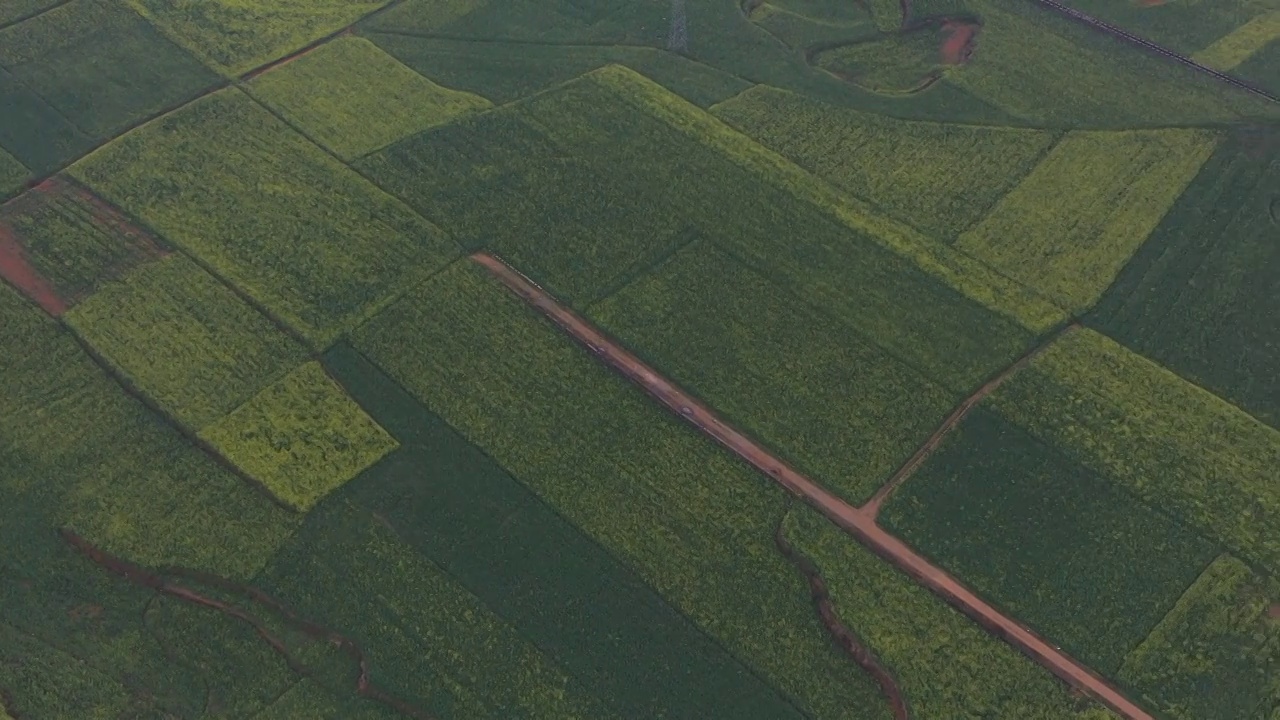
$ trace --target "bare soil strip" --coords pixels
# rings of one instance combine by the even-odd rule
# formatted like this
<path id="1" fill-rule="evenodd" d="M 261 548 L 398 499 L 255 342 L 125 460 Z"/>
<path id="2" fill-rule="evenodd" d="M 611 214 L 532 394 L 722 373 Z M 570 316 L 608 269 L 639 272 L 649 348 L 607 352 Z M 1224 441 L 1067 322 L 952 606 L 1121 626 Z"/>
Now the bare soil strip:
<path id="1" fill-rule="evenodd" d="M 977 596 L 974 592 L 876 525 L 873 516 L 847 503 L 770 454 L 767 450 L 724 422 L 708 407 L 701 404 L 569 309 L 560 304 L 523 275 L 494 256 L 483 252 L 470 256 L 525 301 L 594 353 L 597 357 L 646 391 L 651 397 L 805 501 L 864 546 L 937 595 L 992 634 L 1008 642 L 1068 684 L 1082 690 L 1128 720 L 1156 720 L 1102 677 Z"/>
<path id="2" fill-rule="evenodd" d="M 925 442 L 894 474 L 861 509 L 873 518 L 877 517 L 884 503 L 899 486 L 908 479 L 939 446 L 944 438 L 984 399 L 1010 377 L 1029 363 L 1063 335 L 1081 327 L 1080 321 L 1073 321 L 1024 354 L 962 401 Z"/>
<path id="3" fill-rule="evenodd" d="M 274 635 L 262 621 L 229 604 L 168 580 L 160 573 L 150 571 L 98 548 L 68 528 L 59 531 L 63 539 L 92 562 L 130 582 L 187 602 L 212 609 L 249 624 L 260 637 L 282 657 L 294 673 L 306 677 L 311 672 L 293 657 L 284 641 Z M 373 685 L 369 677 L 367 660 L 358 645 L 348 638 L 318 625 L 301 619 L 284 605 L 257 589 L 202 572 L 173 567 L 162 570 L 166 574 L 184 576 L 248 597 L 273 609 L 288 623 L 314 640 L 330 643 L 342 649 L 356 662 L 359 670 L 355 685 L 359 696 L 385 704 L 397 712 L 415 720 L 434 720 L 433 716 L 391 696 Z"/>
<path id="4" fill-rule="evenodd" d="M 864 645 L 858 636 L 841 621 L 834 607 L 819 569 L 809 558 L 795 550 L 785 536 L 784 526 L 786 515 L 775 530 L 775 542 L 781 553 L 801 571 L 809 585 L 812 599 L 821 622 L 841 647 L 859 666 L 876 680 L 890 704 L 896 720 L 911 720 L 908 708 L 900 688 L 892 675 L 881 663 L 872 651 Z"/>
<path id="5" fill-rule="evenodd" d="M 0 276 L 51 316 L 59 318 L 68 308 L 67 302 L 57 293 L 52 284 L 31 265 L 27 258 L 23 247 L 18 241 L 14 232 L 4 223 L 0 221 Z"/>
<path id="6" fill-rule="evenodd" d="M 1222 82 L 1280 104 L 1280 97 L 1266 90 L 1245 81 L 1237 77 L 1208 67 L 1196 61 L 1099 19 L 1062 4 L 1054 0 L 1035 0 L 1035 2 L 1104 33 L 1164 56 L 1198 71 L 1209 75 Z"/>

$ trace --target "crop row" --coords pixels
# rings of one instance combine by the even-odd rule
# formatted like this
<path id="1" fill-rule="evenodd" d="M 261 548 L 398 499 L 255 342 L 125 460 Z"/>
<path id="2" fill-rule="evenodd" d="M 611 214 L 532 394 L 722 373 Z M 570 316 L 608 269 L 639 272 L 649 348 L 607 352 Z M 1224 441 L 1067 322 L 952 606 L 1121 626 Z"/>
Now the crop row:
<path id="1" fill-rule="evenodd" d="M 1110 676 L 1218 552 L 1216 545 L 1141 503 L 991 412 L 979 407 L 891 499 L 881 515 L 883 525 L 1007 611 L 1097 671 Z"/>
<path id="2" fill-rule="evenodd" d="M 771 543 L 771 529 L 784 510 L 783 492 L 664 413 L 528 310 L 482 269 L 470 263 L 455 265 L 388 309 L 354 335 L 355 344 L 419 399 L 578 527 L 633 569 L 666 600 L 794 701 L 801 710 L 830 718 L 865 717 L 865 708 L 881 702 L 874 686 L 827 642 L 821 627 L 807 608 L 805 589 Z"/>
<path id="3" fill-rule="evenodd" d="M 325 355 L 325 364 L 361 405 L 399 440 L 403 448 L 342 489 L 340 497 L 370 510 L 395 529 L 400 540 L 458 580 L 483 603 L 556 660 L 565 671 L 590 686 L 611 711 L 625 717 L 709 717 L 721 712 L 736 717 L 798 718 L 784 698 L 664 600 L 636 574 L 564 518 L 355 351 L 342 344 Z"/>
<path id="4" fill-rule="evenodd" d="M 302 129 L 308 136 L 347 161 L 432 126 L 490 107 L 492 103 L 478 96 L 443 88 L 408 68 L 364 39 L 342 36 L 289 63 L 253 79 L 247 86 L 248 93 Z"/>
<path id="5" fill-rule="evenodd" d="M 1060 136 L 1058 132 L 1027 129 L 953 125 L 899 120 L 815 101 L 799 94 L 759 85 L 711 109 L 717 117 L 850 194 L 863 199 L 882 212 L 938 240 L 949 241 L 979 221 L 991 206 L 1033 168 Z"/>
<path id="6" fill-rule="evenodd" d="M 1204 130 L 1172 130 L 1068 133 L 1021 182 L 1002 198 L 978 225 L 960 236 L 956 246 L 1047 295 L 1074 314 L 1087 310 L 1106 289 L 1212 154 L 1218 136 Z"/>
<path id="7" fill-rule="evenodd" d="M 1280 187 L 1280 134 L 1263 132 L 1237 134 L 1224 142 L 1100 302 L 1088 321 L 1119 341 L 1230 400 L 1272 426 L 1280 428 L 1280 354 L 1273 349 L 1280 340 L 1280 323 L 1276 322 L 1274 279 L 1280 270 L 1280 257 L 1275 241 L 1280 204 L 1275 188 Z"/>
<path id="8" fill-rule="evenodd" d="M 992 407 L 1044 443 L 1057 446 L 1068 456 L 1151 506 L 1181 520 L 1239 556 L 1275 572 L 1280 568 L 1280 493 L 1274 475 L 1280 452 L 1280 432 L 1167 370 L 1090 330 L 1068 333 L 988 398 Z"/>
<path id="9" fill-rule="evenodd" d="M 590 309 L 588 315 L 603 328 L 668 376 L 827 487 L 854 504 L 863 503 L 924 440 L 959 399 L 840 321 L 827 317 L 709 243 L 697 243 Z"/>
<path id="10" fill-rule="evenodd" d="M 401 288 L 438 268 L 458 251 L 446 235 L 302 137 L 238 90 L 228 89 L 199 100 L 124 137 L 75 165 L 71 173 L 215 270 L 316 345 L 323 346 L 386 303 Z"/>

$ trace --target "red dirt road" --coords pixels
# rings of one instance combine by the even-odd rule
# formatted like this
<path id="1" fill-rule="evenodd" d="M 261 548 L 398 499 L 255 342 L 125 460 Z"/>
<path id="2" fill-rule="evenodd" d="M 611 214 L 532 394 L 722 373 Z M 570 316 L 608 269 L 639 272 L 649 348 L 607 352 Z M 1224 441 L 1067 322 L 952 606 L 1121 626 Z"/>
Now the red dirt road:
<path id="1" fill-rule="evenodd" d="M 870 514 L 852 506 L 771 455 L 768 451 L 720 419 L 712 410 L 698 402 L 542 290 L 536 284 L 494 256 L 478 252 L 471 257 L 515 293 L 625 377 L 640 385 L 649 395 L 799 497 L 871 550 L 982 626 L 988 632 L 1008 642 L 1074 688 L 1080 689 L 1128 720 L 1155 720 L 1153 716 L 1128 698 L 1105 679 L 1013 619 L 1006 616 L 895 537 L 878 527 Z"/>

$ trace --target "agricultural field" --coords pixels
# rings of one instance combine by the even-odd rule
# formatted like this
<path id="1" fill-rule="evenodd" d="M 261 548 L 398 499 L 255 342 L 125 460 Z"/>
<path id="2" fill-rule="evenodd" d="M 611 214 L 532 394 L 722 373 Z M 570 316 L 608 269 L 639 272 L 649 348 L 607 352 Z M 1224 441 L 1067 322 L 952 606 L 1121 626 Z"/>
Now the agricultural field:
<path id="1" fill-rule="evenodd" d="M 1117 676 L 1149 697 L 1153 707 L 1178 720 L 1213 720 L 1246 717 L 1264 717 L 1267 709 L 1276 707 L 1277 689 L 1274 673 L 1280 658 L 1280 586 L 1273 577 L 1262 575 L 1232 555 L 1222 555 L 1195 581 L 1149 636 L 1128 655 Z"/>
<path id="2" fill-rule="evenodd" d="M 1069 332 L 989 397 L 990 407 L 1040 441 L 1058 447 L 1062 453 L 1143 502 L 1190 527 L 1242 559 L 1275 573 L 1280 566 L 1280 491 L 1273 480 L 1280 455 L 1280 431 L 1266 425 L 1227 402 L 1094 331 Z"/>
<path id="3" fill-rule="evenodd" d="M 1253 57 L 1269 45 L 1280 39 L 1280 8 L 1256 16 L 1192 55 L 1192 59 L 1214 69 L 1226 71 L 1233 70 Z"/>
<path id="4" fill-rule="evenodd" d="M 223 279 L 239 287 L 266 311 L 316 346 L 323 347 L 386 304 L 401 289 L 436 270 L 456 254 L 457 248 L 446 234 L 302 137 L 239 90 L 229 89 L 201 99 L 129 135 L 74 165 L 71 174 L 163 235 Z"/>
<path id="5" fill-rule="evenodd" d="M 245 473 L 263 483 L 280 500 L 302 513 L 310 510 L 318 501 L 398 447 L 398 443 L 360 409 L 316 361 L 299 366 L 199 433 Z"/>
<path id="6" fill-rule="evenodd" d="M 17 192 L 29 176 L 30 172 L 25 166 L 9 153 L 0 148 L 0 200 L 5 199 Z"/>
<path id="7" fill-rule="evenodd" d="M 694 243 L 656 269 L 589 308 L 587 316 L 666 375 L 721 411 L 729 420 L 774 448 L 794 465 L 855 504 L 865 501 L 935 428 L 960 397 L 937 385 L 854 329 L 810 306 L 710 244 Z"/>
<path id="8" fill-rule="evenodd" d="M 1073 693 L 1025 657 L 987 635 L 953 609 L 891 569 L 810 508 L 798 505 L 786 515 L 781 531 L 798 552 L 812 561 L 828 585 L 831 601 L 840 619 L 851 628 L 896 678 L 914 718 L 980 717 L 1035 720 L 1113 720 L 1115 716 Z"/>
<path id="9" fill-rule="evenodd" d="M 152 23 L 162 32 L 222 75 L 237 76 L 281 58 L 327 36 L 340 31 L 388 4 L 388 0 L 210 0 L 193 4 L 182 0 L 127 0 L 128 5 Z"/>
<path id="10" fill-rule="evenodd" d="M 1062 135 L 1058 132 L 1004 127 L 988 127 L 902 121 L 815 101 L 794 92 L 758 86 L 711 108 L 713 115 L 844 191 L 862 199 L 890 217 L 909 224 L 932 238 L 949 242 L 974 225 L 1048 153 Z"/>
<path id="11" fill-rule="evenodd" d="M 1039 290 L 1076 315 L 1090 308 L 1153 230 L 1212 153 L 1218 137 L 1195 129 L 1121 132 L 1068 132 L 1020 183 L 1004 196 L 976 226 L 960 235 L 955 246 L 1013 278 Z"/>
<path id="12" fill-rule="evenodd" d="M 1106 675 L 1116 673 L 1130 649 L 1139 644 L 1217 554 L 1216 545 L 1143 504 L 1002 418 L 982 409 L 969 416 L 919 471 L 888 501 L 880 523 L 1071 653 Z"/>
<path id="13" fill-rule="evenodd" d="M 1120 342 L 1227 399 L 1273 427 L 1280 428 L 1280 355 L 1275 351 L 1280 338 L 1275 279 L 1280 263 L 1280 248 L 1275 241 L 1280 221 L 1280 134 L 1266 131 L 1255 133 L 1236 132 L 1221 145 L 1092 312 L 1087 322 Z"/>
<path id="14" fill-rule="evenodd" d="M 350 160 L 430 127 L 491 107 L 492 103 L 478 96 L 441 87 L 398 62 L 364 38 L 346 37 L 334 40 L 289 63 L 253 79 L 247 86 L 250 94 L 344 160 Z"/>
<path id="15" fill-rule="evenodd" d="M 162 110 L 178 105 L 218 82 L 217 76 L 122 3 L 114 0 L 71 0 L 21 23 L 0 30 L 0 66 L 32 90 L 89 139 L 100 140 L 113 136 L 127 127 Z"/>
<path id="16" fill-rule="evenodd" d="M 0 148 L 34 173 L 40 175 L 52 172 L 92 148 L 94 141 L 78 129 L 57 110 L 2 66 L 0 66 Z"/>

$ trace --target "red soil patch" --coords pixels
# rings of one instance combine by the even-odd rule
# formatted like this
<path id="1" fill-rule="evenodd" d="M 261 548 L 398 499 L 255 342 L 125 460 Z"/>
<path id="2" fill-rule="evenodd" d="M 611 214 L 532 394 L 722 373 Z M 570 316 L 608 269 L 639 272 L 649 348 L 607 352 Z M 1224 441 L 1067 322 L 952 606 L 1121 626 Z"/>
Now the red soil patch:
<path id="1" fill-rule="evenodd" d="M 52 316 L 57 317 L 66 311 L 67 305 L 54 289 L 51 283 L 33 268 L 26 257 L 25 252 L 12 231 L 7 225 L 0 223 L 0 277 L 7 281 Z"/>
<path id="2" fill-rule="evenodd" d="M 980 28 L 979 24 L 957 21 L 946 21 L 941 28 L 946 35 L 940 49 L 943 65 L 961 65 L 968 61 L 976 46 L 976 38 Z"/>

